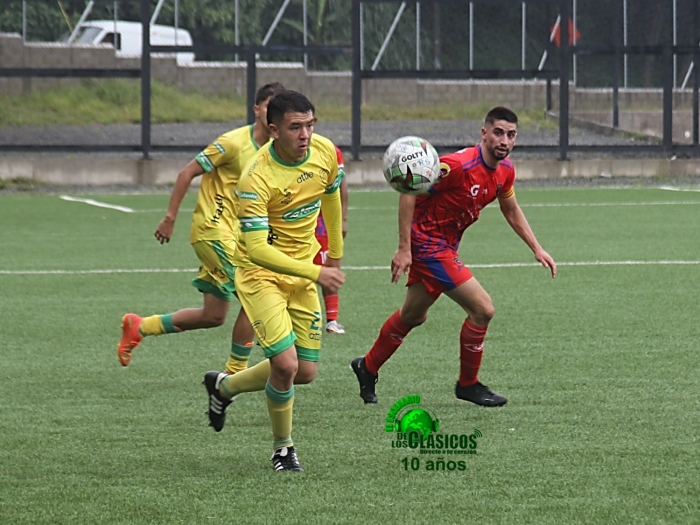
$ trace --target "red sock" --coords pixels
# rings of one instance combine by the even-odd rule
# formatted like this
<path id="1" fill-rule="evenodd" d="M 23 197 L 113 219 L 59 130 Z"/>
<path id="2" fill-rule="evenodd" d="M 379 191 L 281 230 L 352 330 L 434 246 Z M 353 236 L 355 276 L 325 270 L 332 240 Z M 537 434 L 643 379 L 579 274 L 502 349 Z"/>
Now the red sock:
<path id="1" fill-rule="evenodd" d="M 338 317 L 339 301 L 339 295 L 337 294 L 330 295 L 324 296 L 324 301 L 327 321 L 337 321 Z"/>
<path id="2" fill-rule="evenodd" d="M 379 335 L 370 351 L 365 356 L 365 368 L 373 375 L 377 375 L 379 368 L 389 359 L 402 343 L 405 336 L 409 333 L 412 328 L 401 321 L 400 316 L 400 310 L 397 310 L 384 324 L 381 329 Z"/>
<path id="3" fill-rule="evenodd" d="M 488 327 L 484 327 L 473 325 L 466 319 L 463 325 L 460 334 L 460 365 L 459 385 L 465 387 L 475 384 L 478 380 L 478 374 L 480 367 L 483 354 L 483 344 Z"/>

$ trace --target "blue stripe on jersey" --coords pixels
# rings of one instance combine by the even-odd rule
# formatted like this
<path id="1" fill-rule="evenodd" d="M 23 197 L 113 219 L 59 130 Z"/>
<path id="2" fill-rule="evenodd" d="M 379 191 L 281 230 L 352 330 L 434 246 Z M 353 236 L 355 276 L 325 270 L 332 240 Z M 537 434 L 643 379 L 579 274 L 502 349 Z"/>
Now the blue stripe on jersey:
<path id="1" fill-rule="evenodd" d="M 481 157 L 476 157 L 478 158 L 471 159 L 467 162 L 462 164 L 462 166 L 463 170 L 467 170 L 472 168 L 476 166 L 481 162 Z"/>

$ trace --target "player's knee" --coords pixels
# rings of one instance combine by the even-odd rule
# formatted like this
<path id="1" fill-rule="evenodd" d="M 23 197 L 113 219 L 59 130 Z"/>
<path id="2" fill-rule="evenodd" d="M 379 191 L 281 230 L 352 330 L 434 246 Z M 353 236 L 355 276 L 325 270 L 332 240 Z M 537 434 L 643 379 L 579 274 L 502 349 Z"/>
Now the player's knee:
<path id="1" fill-rule="evenodd" d="M 421 312 L 403 311 L 402 309 L 400 316 L 403 323 L 413 328 L 418 326 L 424 323 L 427 319 L 427 312 Z"/>
<path id="2" fill-rule="evenodd" d="M 473 319 L 476 322 L 480 325 L 485 326 L 491 321 L 495 314 L 495 309 L 492 302 L 489 300 L 478 305 L 470 315 Z"/>
<path id="3" fill-rule="evenodd" d="M 282 361 L 276 360 L 272 362 L 271 375 L 272 375 L 284 382 L 291 382 L 297 374 L 298 370 L 298 364 L 295 360 L 286 360 Z"/>
<path id="4" fill-rule="evenodd" d="M 225 323 L 226 319 L 226 315 L 217 313 L 210 313 L 204 317 L 204 322 L 208 328 L 212 328 L 221 326 Z"/>
<path id="5" fill-rule="evenodd" d="M 309 384 L 315 379 L 316 375 L 316 369 L 307 370 L 300 368 L 297 373 L 295 377 L 294 384 Z"/>

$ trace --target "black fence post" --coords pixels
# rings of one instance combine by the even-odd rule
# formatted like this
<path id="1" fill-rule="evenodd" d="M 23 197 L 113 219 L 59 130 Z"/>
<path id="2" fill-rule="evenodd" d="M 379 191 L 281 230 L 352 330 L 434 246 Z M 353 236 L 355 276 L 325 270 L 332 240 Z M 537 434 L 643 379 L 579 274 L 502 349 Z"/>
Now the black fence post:
<path id="1" fill-rule="evenodd" d="M 669 153 L 672 149 L 672 128 L 673 106 L 673 51 L 671 46 L 667 45 L 663 48 L 663 133 L 663 150 Z"/>
<path id="2" fill-rule="evenodd" d="M 619 11 L 621 6 L 615 4 L 613 7 L 613 16 L 612 20 L 613 26 L 613 34 L 612 32 L 614 50 L 613 59 L 613 107 L 612 124 L 614 128 L 619 128 L 619 97 L 620 75 L 620 23 L 621 19 Z"/>
<path id="3" fill-rule="evenodd" d="M 693 62 L 693 95 L 692 100 L 693 112 L 693 145 L 697 150 L 699 143 L 700 134 L 699 119 L 699 104 L 700 72 L 700 5 L 697 1 L 693 3 L 693 37 L 692 42 L 694 47 Z"/>
<path id="4" fill-rule="evenodd" d="M 569 78 L 570 56 L 568 23 L 570 15 L 569 0 L 560 0 L 560 83 L 559 140 L 559 157 L 561 161 L 566 160 L 568 151 L 569 141 Z"/>
<path id="5" fill-rule="evenodd" d="M 142 38 L 141 77 L 141 147 L 143 160 L 148 160 L 151 146 L 151 71 L 150 40 L 150 4 L 149 0 L 141 0 L 140 5 L 141 12 Z"/>
<path id="6" fill-rule="evenodd" d="M 360 54 L 361 36 L 360 0 L 352 0 L 352 11 L 351 15 L 352 23 L 352 89 L 351 97 L 352 111 L 351 150 L 353 160 L 360 160 L 361 134 L 361 116 L 362 82 L 361 71 L 362 67 Z"/>
<path id="7" fill-rule="evenodd" d="M 552 80 L 548 77 L 546 81 L 546 112 L 550 112 L 552 109 Z M 548 55 L 552 55 L 552 47 L 550 37 L 552 31 L 548 30 L 547 35 L 547 42 L 545 50 Z M 545 19 L 548 25 L 551 18 L 551 9 L 550 2 L 547 2 L 545 6 Z"/>
<path id="8" fill-rule="evenodd" d="M 254 124 L 255 120 L 254 103 L 255 105 L 256 85 L 257 81 L 256 76 L 257 69 L 256 58 L 256 53 L 249 50 L 246 54 L 247 67 L 246 86 L 247 119 L 248 124 Z"/>

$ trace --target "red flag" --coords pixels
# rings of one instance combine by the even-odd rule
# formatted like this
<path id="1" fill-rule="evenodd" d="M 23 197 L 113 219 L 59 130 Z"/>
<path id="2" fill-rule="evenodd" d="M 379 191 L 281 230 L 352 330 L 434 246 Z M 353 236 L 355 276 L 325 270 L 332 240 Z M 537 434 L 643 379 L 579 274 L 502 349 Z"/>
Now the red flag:
<path id="1" fill-rule="evenodd" d="M 569 17 L 568 25 L 569 45 L 574 45 L 574 32 L 575 34 L 577 43 L 580 40 L 581 34 L 574 26 L 573 20 Z M 554 25 L 550 29 L 550 34 L 554 31 L 553 41 L 558 48 L 560 45 L 560 24 L 556 24 L 556 31 Z"/>

